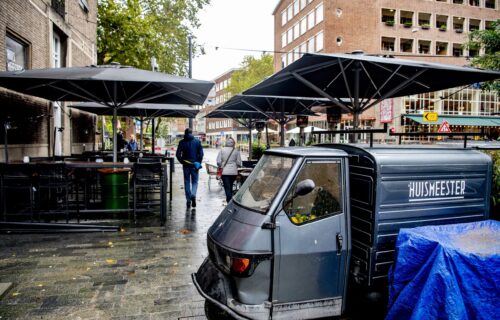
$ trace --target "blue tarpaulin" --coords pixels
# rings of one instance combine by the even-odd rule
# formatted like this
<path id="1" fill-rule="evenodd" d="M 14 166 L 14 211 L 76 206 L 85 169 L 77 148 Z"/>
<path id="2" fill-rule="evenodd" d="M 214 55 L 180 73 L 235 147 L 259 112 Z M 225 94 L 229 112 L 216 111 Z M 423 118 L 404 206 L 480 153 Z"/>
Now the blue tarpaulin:
<path id="1" fill-rule="evenodd" d="M 497 319 L 500 315 L 500 222 L 490 220 L 478 222 L 437 226 L 431 226 L 400 230 L 397 241 L 395 262 L 389 273 L 389 302 L 387 319 Z"/>

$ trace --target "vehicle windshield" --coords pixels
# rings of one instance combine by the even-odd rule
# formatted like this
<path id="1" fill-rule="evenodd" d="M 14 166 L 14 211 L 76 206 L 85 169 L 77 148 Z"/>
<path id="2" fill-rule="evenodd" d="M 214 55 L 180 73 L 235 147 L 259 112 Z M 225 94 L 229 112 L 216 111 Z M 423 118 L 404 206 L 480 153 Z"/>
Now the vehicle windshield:
<path id="1" fill-rule="evenodd" d="M 290 171 L 296 159 L 286 157 L 271 155 L 264 155 L 253 170 L 251 174 L 239 190 L 234 199 L 236 202 L 245 207 L 260 212 L 265 213 L 268 209 L 272 201 L 275 197 L 284 180 Z"/>

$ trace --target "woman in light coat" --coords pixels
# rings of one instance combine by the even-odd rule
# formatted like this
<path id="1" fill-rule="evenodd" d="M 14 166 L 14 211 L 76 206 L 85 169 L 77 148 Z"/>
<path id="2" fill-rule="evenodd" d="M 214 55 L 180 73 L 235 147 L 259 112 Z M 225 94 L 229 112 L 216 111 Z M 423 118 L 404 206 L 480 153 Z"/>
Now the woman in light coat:
<path id="1" fill-rule="evenodd" d="M 242 164 L 240 152 L 235 147 L 235 142 L 232 138 L 228 138 L 225 143 L 225 147 L 222 148 L 217 157 L 217 165 L 219 168 L 223 168 L 222 175 L 222 179 L 226 196 L 227 204 L 231 200 L 232 196 L 234 182 L 238 174 L 238 167 L 241 167 Z"/>

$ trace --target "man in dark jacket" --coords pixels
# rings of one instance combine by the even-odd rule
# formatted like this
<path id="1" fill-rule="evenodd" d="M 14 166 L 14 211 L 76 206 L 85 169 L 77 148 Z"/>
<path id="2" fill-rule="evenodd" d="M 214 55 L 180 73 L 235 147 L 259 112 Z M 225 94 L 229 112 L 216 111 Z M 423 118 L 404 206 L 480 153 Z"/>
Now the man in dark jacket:
<path id="1" fill-rule="evenodd" d="M 184 139 L 180 141 L 176 153 L 176 157 L 183 166 L 185 193 L 188 208 L 192 206 L 196 208 L 196 194 L 198 183 L 198 171 L 201 166 L 201 164 L 203 157 L 203 149 L 199 140 L 195 139 L 190 128 L 186 128 L 184 136 Z"/>

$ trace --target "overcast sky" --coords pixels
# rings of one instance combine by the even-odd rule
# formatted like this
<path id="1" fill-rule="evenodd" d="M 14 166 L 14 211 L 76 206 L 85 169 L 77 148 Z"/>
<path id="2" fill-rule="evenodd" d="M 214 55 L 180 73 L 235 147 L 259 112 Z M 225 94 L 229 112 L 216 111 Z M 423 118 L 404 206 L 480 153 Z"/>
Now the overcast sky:
<path id="1" fill-rule="evenodd" d="M 193 59 L 193 78 L 203 80 L 211 80 L 229 70 L 240 66 L 244 56 L 249 55 L 260 56 L 263 52 L 257 52 L 230 50 L 225 48 L 260 50 L 274 51 L 274 22 L 272 13 L 279 0 L 211 0 L 211 4 L 202 10 L 199 14 L 201 26 L 195 33 L 198 43 L 205 45 L 206 55 Z"/>

